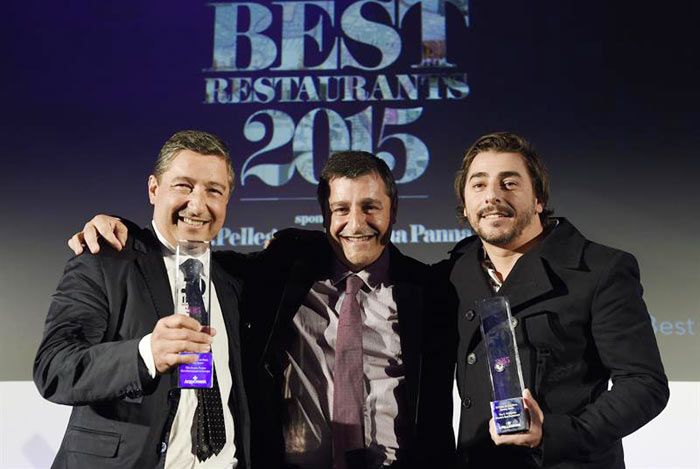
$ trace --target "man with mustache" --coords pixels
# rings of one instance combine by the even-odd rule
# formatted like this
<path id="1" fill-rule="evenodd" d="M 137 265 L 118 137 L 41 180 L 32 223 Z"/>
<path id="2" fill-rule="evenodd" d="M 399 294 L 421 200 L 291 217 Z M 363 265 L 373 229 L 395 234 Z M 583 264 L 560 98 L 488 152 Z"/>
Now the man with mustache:
<path id="1" fill-rule="evenodd" d="M 458 297 L 458 327 L 457 382 L 462 403 L 457 452 L 464 467 L 477 468 L 497 467 L 624 468 L 622 438 L 648 422 L 664 408 L 668 398 L 668 387 L 649 316 L 643 300 L 637 263 L 632 255 L 587 240 L 566 218 L 553 218 L 548 208 L 549 182 L 546 168 L 530 144 L 524 138 L 506 132 L 487 135 L 478 139 L 465 154 L 454 184 L 460 203 L 460 209 L 475 235 L 457 244 L 450 259 L 436 268 L 448 270 L 451 284 Z M 528 432 L 497 436 L 490 411 L 491 392 L 488 365 L 473 302 L 496 294 L 509 298 L 526 389 L 523 397 L 531 418 Z"/>
<path id="2" fill-rule="evenodd" d="M 382 160 L 366 152 L 349 151 L 332 154 L 321 173 L 317 193 L 323 215 L 326 234 L 299 230 L 283 230 L 267 249 L 250 257 L 230 252 L 220 253 L 225 270 L 245 279 L 243 331 L 252 426 L 253 465 L 270 469 L 280 467 L 316 468 L 443 467 L 452 457 L 454 440 L 451 424 L 451 379 L 450 360 L 438 359 L 438 348 L 431 340 L 446 340 L 453 331 L 427 334 L 446 320 L 426 315 L 432 303 L 427 285 L 430 277 L 427 266 L 400 253 L 390 242 L 391 229 L 396 219 L 398 196 L 393 174 Z M 115 219 L 101 218 L 86 226 L 88 247 L 96 245 L 95 226 L 114 241 L 113 229 L 123 238 L 124 229 Z M 72 245 L 78 249 L 81 238 L 73 238 Z"/>
<path id="3" fill-rule="evenodd" d="M 249 415 L 243 382 L 238 319 L 239 282 L 224 273 L 215 256 L 197 262 L 210 262 L 211 281 L 202 293 L 210 297 L 211 337 L 194 318 L 174 313 L 175 250 L 178 240 L 210 241 L 224 223 L 234 175 L 226 145 L 213 134 L 194 130 L 177 132 L 164 143 L 148 182 L 149 201 L 154 206 L 151 227 L 132 230 L 130 238 L 118 251 L 108 247 L 96 254 L 85 253 L 69 260 L 50 307 L 34 366 L 34 380 L 41 394 L 50 401 L 73 406 L 67 430 L 52 468 L 136 468 L 195 469 L 250 468 Z M 180 352 L 210 352 L 214 362 L 214 388 L 204 390 L 178 389 L 177 365 L 192 362 L 197 358 Z"/>

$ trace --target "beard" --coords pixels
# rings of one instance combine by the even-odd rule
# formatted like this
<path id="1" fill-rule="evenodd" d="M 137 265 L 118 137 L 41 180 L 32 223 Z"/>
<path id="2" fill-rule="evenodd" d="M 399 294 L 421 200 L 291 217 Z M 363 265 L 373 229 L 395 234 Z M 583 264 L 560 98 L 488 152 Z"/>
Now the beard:
<path id="1" fill-rule="evenodd" d="M 520 213 L 508 205 L 498 205 L 492 207 L 481 209 L 474 215 L 468 216 L 468 221 L 474 233 L 478 235 L 480 239 L 494 246 L 503 247 L 507 246 L 520 237 L 525 229 L 532 223 L 534 217 L 538 215 L 534 206 L 530 207 L 526 210 Z M 505 226 L 492 227 L 494 226 L 482 227 L 479 223 L 483 215 L 495 212 L 500 213 L 508 217 L 502 221 L 507 225 Z"/>

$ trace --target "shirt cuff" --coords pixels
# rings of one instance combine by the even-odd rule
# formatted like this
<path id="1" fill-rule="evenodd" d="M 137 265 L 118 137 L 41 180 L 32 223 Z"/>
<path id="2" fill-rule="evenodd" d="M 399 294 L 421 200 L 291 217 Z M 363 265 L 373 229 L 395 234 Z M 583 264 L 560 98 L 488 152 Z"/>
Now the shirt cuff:
<path id="1" fill-rule="evenodd" d="M 138 345 L 140 357 L 145 365 L 151 378 L 156 378 L 156 370 L 151 347 L 151 338 L 152 334 L 150 332 L 140 340 Z"/>

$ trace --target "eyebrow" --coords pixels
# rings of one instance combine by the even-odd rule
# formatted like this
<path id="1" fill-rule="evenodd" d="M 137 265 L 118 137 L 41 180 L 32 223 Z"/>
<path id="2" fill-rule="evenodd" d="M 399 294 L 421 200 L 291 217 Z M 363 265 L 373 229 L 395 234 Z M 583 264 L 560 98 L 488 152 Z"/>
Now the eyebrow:
<path id="1" fill-rule="evenodd" d="M 497 174 L 497 176 L 501 178 L 512 177 L 522 177 L 522 175 L 517 171 L 504 171 Z M 474 178 L 484 177 L 488 177 L 489 174 L 486 172 L 479 172 L 477 173 L 473 173 L 473 174 L 469 176 L 468 180 L 472 180 Z"/>
<path id="2" fill-rule="evenodd" d="M 192 184 L 194 184 L 197 182 L 195 180 L 189 177 L 185 176 L 177 176 L 172 179 L 172 183 L 185 182 Z M 208 187 L 216 187 L 225 190 L 226 186 L 215 181 L 206 181 L 205 184 Z"/>
<path id="3" fill-rule="evenodd" d="M 364 198 L 359 201 L 360 204 L 370 204 L 368 203 L 382 205 L 382 201 L 376 198 L 368 197 Z M 342 205 L 350 205 L 351 203 L 350 201 L 344 200 L 339 200 L 337 201 L 329 201 L 329 207 L 332 207 Z"/>
<path id="4" fill-rule="evenodd" d="M 210 187 L 214 187 L 219 188 L 223 190 L 226 190 L 227 187 L 226 186 L 219 183 L 217 182 L 211 181 L 206 184 Z"/>

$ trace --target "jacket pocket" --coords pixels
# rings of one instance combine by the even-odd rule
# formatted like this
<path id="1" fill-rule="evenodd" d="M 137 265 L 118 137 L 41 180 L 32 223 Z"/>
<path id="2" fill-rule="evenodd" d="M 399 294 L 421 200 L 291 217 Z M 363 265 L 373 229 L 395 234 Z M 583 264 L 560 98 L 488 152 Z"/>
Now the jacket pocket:
<path id="1" fill-rule="evenodd" d="M 114 457 L 117 453 L 121 437 L 119 434 L 72 426 L 67 429 L 65 449 L 68 451 L 110 458 Z"/>
<path id="2" fill-rule="evenodd" d="M 543 312 L 524 318 L 525 326 L 525 332 L 529 345 L 534 352 L 531 363 L 533 390 L 536 395 L 540 394 L 545 383 L 552 364 L 553 355 L 557 355 L 559 351 L 563 348 L 563 344 L 552 326 L 550 317 L 551 313 Z"/>

